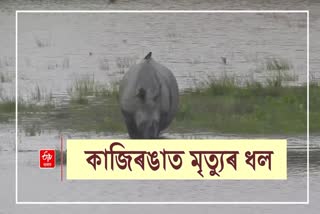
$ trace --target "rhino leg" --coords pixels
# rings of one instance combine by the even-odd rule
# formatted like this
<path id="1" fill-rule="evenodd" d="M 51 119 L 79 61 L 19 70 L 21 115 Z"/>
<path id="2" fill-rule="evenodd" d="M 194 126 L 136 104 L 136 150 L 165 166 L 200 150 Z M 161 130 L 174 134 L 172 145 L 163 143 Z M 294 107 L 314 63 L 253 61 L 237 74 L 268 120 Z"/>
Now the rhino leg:
<path id="1" fill-rule="evenodd" d="M 161 112 L 160 117 L 160 122 L 159 126 L 160 130 L 158 131 L 161 131 L 167 128 L 168 124 L 168 113 L 164 112 Z"/>
<path id="2" fill-rule="evenodd" d="M 122 110 L 123 117 L 124 115 L 125 122 L 130 138 L 135 139 L 139 138 L 139 134 L 138 131 L 133 115 L 127 112 L 123 111 Z"/>

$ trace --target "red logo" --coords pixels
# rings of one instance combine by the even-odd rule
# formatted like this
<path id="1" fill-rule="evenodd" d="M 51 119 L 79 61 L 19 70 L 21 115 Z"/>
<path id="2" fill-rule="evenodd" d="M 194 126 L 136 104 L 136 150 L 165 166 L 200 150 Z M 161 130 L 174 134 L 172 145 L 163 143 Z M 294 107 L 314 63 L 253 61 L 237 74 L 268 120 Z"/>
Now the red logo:
<path id="1" fill-rule="evenodd" d="M 54 168 L 55 166 L 55 150 L 51 150 L 47 149 L 49 150 L 40 150 L 39 155 L 39 162 L 40 164 L 39 163 L 40 168 Z"/>

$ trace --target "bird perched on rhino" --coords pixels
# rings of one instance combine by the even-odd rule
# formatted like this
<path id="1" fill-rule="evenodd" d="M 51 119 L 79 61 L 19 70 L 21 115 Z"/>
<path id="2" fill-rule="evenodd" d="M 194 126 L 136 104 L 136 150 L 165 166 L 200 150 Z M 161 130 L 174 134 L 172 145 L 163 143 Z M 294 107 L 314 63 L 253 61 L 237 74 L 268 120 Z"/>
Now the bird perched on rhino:
<path id="1" fill-rule="evenodd" d="M 173 74 L 169 69 L 155 61 L 152 57 L 152 52 L 149 52 L 141 62 L 131 67 L 126 73 L 120 83 L 119 94 L 119 100 L 122 113 L 130 138 L 137 139 L 149 139 L 158 138 L 161 131 L 167 128 L 173 119 L 178 109 L 179 97 L 179 93 L 177 81 Z"/>

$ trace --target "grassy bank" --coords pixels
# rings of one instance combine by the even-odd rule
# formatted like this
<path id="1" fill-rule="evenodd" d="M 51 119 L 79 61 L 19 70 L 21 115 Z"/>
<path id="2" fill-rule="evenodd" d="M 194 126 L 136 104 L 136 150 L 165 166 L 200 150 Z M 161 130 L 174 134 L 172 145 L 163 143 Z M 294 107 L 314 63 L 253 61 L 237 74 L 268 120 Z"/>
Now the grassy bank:
<path id="1" fill-rule="evenodd" d="M 180 110 L 173 124 L 173 129 L 182 130 L 201 130 L 228 133 L 272 134 L 283 134 L 306 133 L 307 121 L 307 86 L 291 87 L 286 87 L 275 84 L 271 84 L 263 85 L 259 83 L 247 83 L 242 86 L 238 86 L 233 79 L 228 79 L 212 80 L 207 83 L 207 87 L 191 91 L 181 96 L 181 103 Z"/>
<path id="2" fill-rule="evenodd" d="M 180 95 L 180 107 L 175 119 L 169 128 L 169 132 L 182 132 L 180 133 L 203 131 L 226 133 L 257 134 L 301 134 L 306 133 L 307 121 L 307 86 L 285 86 L 275 80 L 263 84 L 254 82 L 239 84 L 232 78 L 225 77 L 218 79 L 212 79 L 193 90 L 186 91 Z M 26 131 L 36 134 L 42 122 L 48 127 L 58 130 L 71 130 L 87 132 L 126 132 L 118 102 L 118 91 L 115 85 L 104 87 L 92 80 L 78 80 L 69 91 L 71 99 L 68 104 L 58 108 L 50 104 L 42 105 L 19 103 L 19 118 L 36 118 L 34 124 L 27 126 Z M 320 86 L 313 83 L 310 87 L 310 132 L 320 133 Z M 0 121 L 6 121 L 14 117 L 14 101 L 0 102 Z"/>

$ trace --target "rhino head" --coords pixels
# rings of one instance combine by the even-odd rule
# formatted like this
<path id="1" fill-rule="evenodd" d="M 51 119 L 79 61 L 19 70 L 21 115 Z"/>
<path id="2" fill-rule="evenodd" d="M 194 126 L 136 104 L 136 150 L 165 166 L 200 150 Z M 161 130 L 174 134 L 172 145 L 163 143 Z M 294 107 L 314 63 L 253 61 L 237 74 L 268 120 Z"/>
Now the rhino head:
<path id="1" fill-rule="evenodd" d="M 151 139 L 156 138 L 159 136 L 160 128 L 159 129 L 160 117 L 160 94 L 161 92 L 160 87 L 156 90 L 151 91 L 146 89 L 142 87 L 139 87 L 136 94 L 136 99 L 137 99 L 140 106 L 136 112 L 135 115 L 135 120 L 139 138 L 147 139 Z"/>

